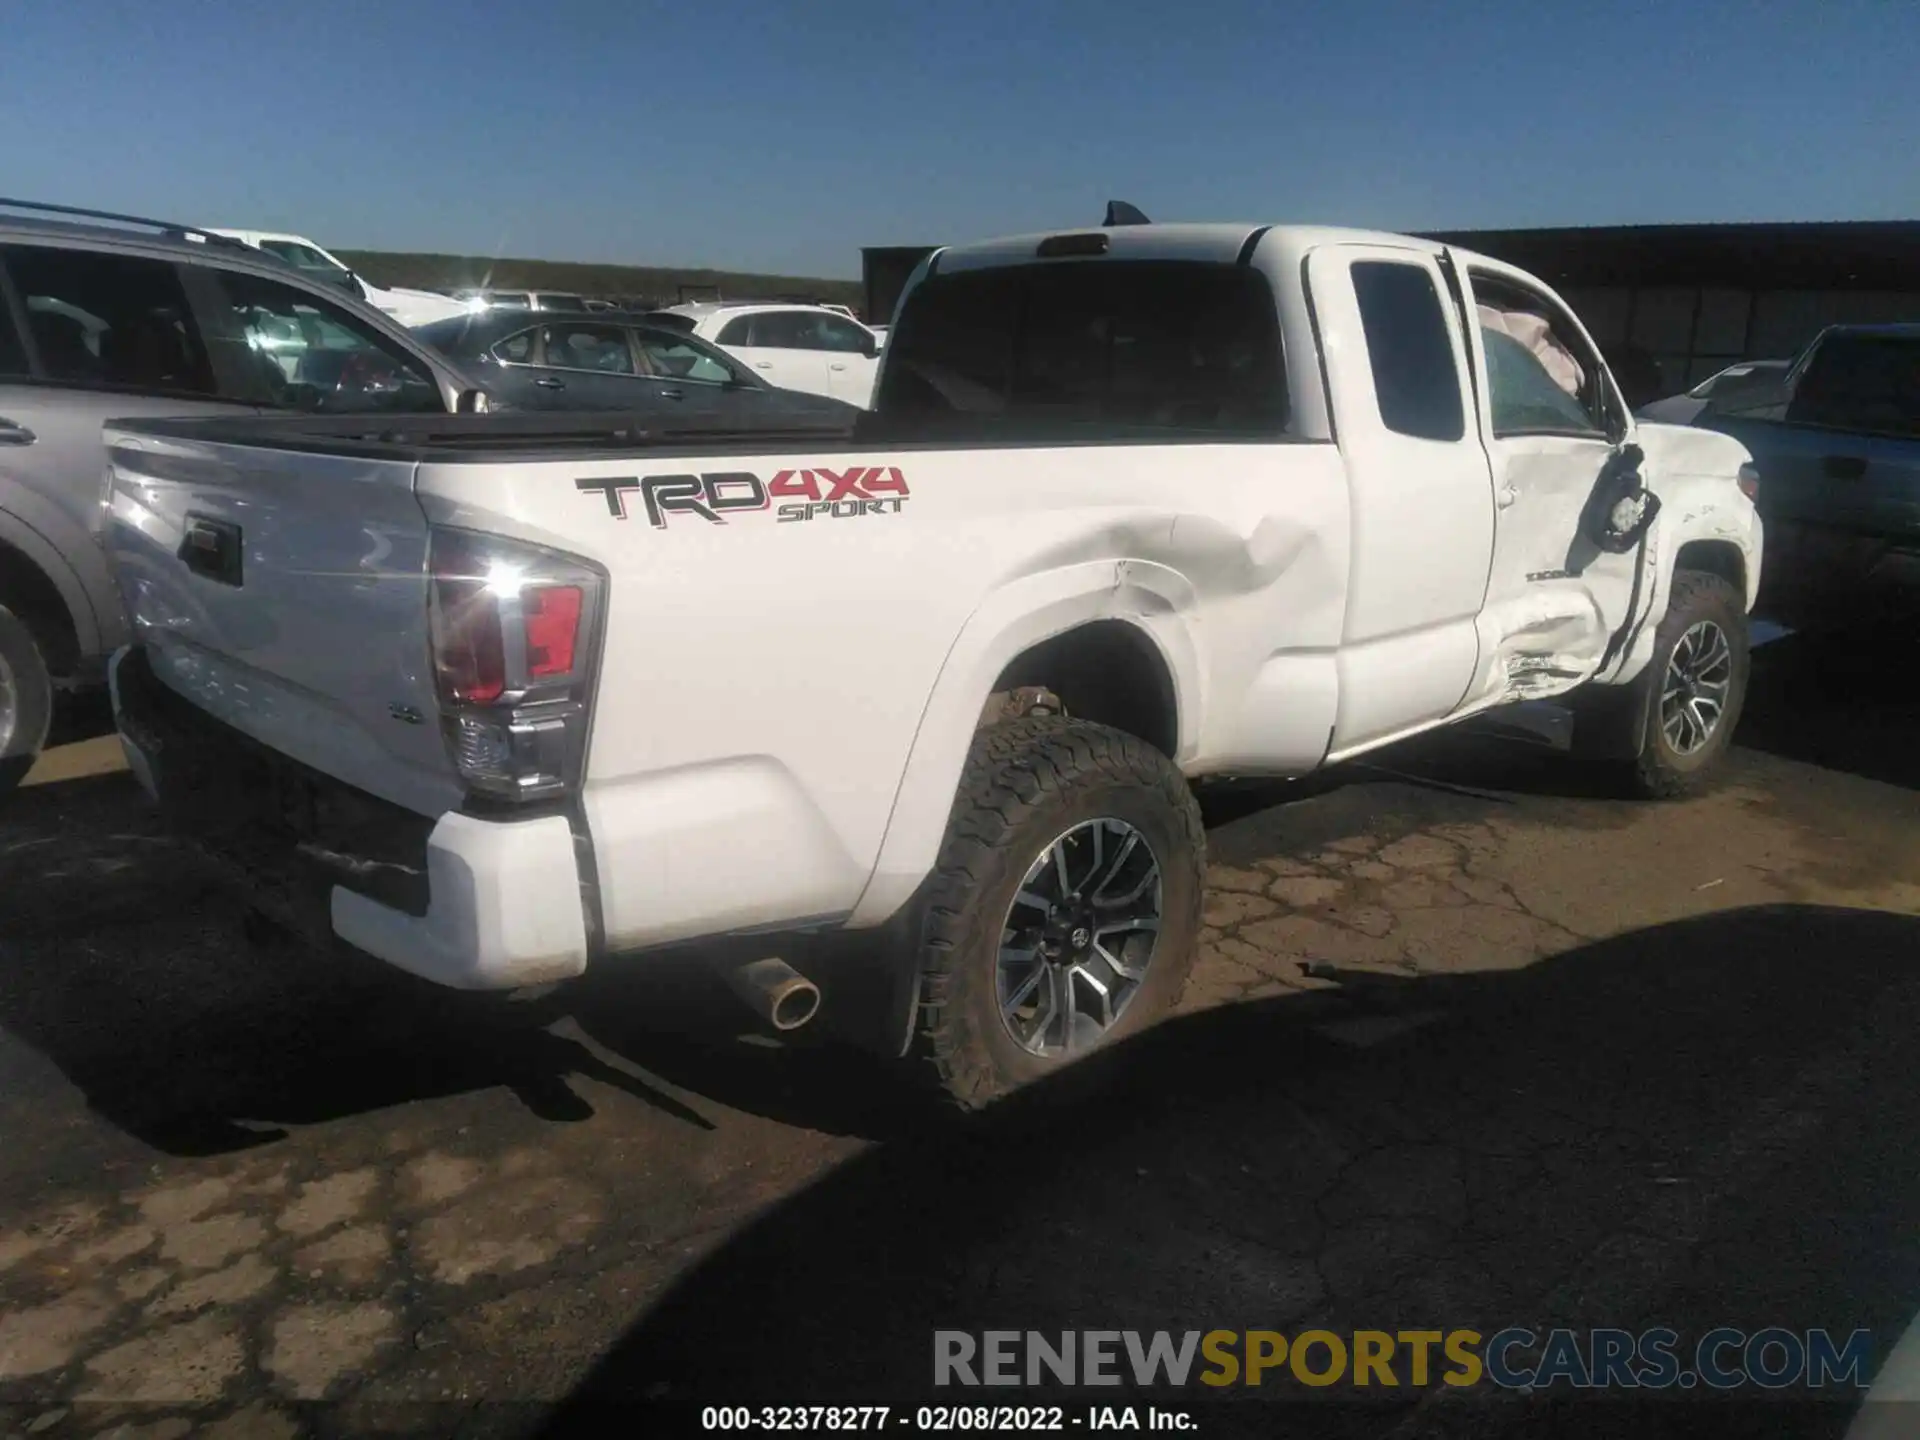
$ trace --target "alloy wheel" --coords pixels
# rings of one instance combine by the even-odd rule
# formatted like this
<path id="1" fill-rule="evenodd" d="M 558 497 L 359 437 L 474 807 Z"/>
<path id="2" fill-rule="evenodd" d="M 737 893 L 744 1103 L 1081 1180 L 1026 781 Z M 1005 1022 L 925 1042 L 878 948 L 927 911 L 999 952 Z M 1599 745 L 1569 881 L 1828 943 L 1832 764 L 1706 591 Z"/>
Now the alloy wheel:
<path id="1" fill-rule="evenodd" d="M 1666 740 L 1676 754 L 1684 756 L 1696 753 L 1712 740 L 1724 715 L 1732 687 L 1733 675 L 1733 651 L 1725 631 L 1714 621 L 1702 619 L 1687 629 L 1675 646 L 1667 665 L 1661 697 L 1661 724 Z"/>
<path id="2" fill-rule="evenodd" d="M 1001 1018 L 1012 1038 L 1031 1054 L 1054 1059 L 1093 1047 L 1112 1029 L 1141 989 L 1158 940 L 1163 910 L 1160 863 L 1144 833 L 1126 821 L 1106 816 L 1078 824 L 1049 843 L 1027 869 L 1004 921 L 996 968 L 996 1000 Z"/>

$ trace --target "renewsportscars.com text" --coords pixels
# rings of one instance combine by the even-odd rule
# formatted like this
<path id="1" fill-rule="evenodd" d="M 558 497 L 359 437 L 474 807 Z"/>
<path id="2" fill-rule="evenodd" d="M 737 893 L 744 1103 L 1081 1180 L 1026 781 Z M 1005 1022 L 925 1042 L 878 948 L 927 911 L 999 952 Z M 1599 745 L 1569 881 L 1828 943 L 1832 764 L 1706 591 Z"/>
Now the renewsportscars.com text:
<path id="1" fill-rule="evenodd" d="M 1871 1373 L 1869 1332 L 1857 1329 L 1843 1338 L 1826 1330 L 1715 1328 L 1688 1342 L 1673 1329 L 1556 1329 L 1540 1333 L 1515 1326 L 1487 1334 L 1472 1329 L 1303 1331 L 1290 1335 L 1275 1331 L 937 1331 L 934 1335 L 934 1384 L 939 1387 L 1119 1386 L 1209 1386 L 1404 1387 L 1493 1385 L 1510 1389 L 1707 1389 L 1866 1386 Z"/>

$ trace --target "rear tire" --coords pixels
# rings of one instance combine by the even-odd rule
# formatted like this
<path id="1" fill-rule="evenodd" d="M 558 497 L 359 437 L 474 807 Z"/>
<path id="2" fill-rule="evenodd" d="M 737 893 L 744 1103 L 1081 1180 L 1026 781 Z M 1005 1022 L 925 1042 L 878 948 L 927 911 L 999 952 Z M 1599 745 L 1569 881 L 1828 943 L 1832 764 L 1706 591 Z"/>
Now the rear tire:
<path id="1" fill-rule="evenodd" d="M 1194 963 L 1203 898 L 1205 839 L 1200 813 L 1185 779 L 1166 757 L 1133 735 L 1091 723 L 1046 716 L 991 725 L 976 736 L 921 915 L 914 1050 L 929 1063 L 949 1097 L 963 1109 L 976 1109 L 1147 1027 L 1176 1007 Z"/>
<path id="2" fill-rule="evenodd" d="M 52 718 L 53 688 L 42 648 L 30 627 L 10 609 L 0 605 L 0 799 L 16 788 L 33 766 L 45 742 Z"/>
<path id="3" fill-rule="evenodd" d="M 1748 622 L 1743 598 L 1726 579 L 1708 572 L 1681 570 L 1675 576 L 1668 608 L 1657 633 L 1648 686 L 1644 743 L 1637 758 L 1623 768 L 1629 791 L 1643 798 L 1674 798 L 1697 792 L 1723 763 L 1744 704 L 1750 669 Z M 1711 716 L 1704 735 L 1701 731 L 1703 715 Z"/>

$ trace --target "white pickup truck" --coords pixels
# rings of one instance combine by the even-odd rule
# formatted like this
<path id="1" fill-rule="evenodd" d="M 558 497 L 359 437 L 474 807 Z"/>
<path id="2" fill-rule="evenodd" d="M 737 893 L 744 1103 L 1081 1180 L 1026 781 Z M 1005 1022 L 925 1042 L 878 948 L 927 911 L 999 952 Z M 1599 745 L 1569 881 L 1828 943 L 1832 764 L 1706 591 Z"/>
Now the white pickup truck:
<path id="1" fill-rule="evenodd" d="M 866 992 L 873 1044 L 930 1058 L 959 1102 L 975 1105 L 1150 1022 L 1174 1004 L 1195 958 L 1206 845 L 1190 778 L 1300 774 L 1513 701 L 1571 695 L 1577 743 L 1652 796 L 1685 790 L 1723 756 L 1742 704 L 1761 537 L 1743 448 L 1709 431 L 1635 423 L 1581 324 L 1538 280 L 1491 259 L 1396 235 L 1284 226 L 1134 224 L 942 249 L 913 277 L 883 362 L 875 406 L 844 439 L 635 431 L 630 417 L 520 415 L 126 422 L 110 426 L 112 549 L 137 636 L 112 669 L 129 763 L 181 825 L 240 868 L 255 903 L 285 922 L 453 987 L 542 986 L 679 941 L 759 934 L 784 958 L 740 968 L 734 982 L 779 1027 Z M 822 932 L 887 937 L 818 990 L 803 969 Z"/>

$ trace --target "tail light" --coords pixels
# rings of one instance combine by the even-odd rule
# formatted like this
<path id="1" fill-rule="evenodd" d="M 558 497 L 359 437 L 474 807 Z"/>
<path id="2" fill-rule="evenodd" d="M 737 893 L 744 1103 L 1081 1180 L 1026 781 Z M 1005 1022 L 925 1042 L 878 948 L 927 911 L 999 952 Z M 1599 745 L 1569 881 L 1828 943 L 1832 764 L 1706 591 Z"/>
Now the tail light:
<path id="1" fill-rule="evenodd" d="M 490 536 L 436 527 L 430 539 L 430 631 L 437 692 L 450 755 L 470 790 L 495 799 L 528 800 L 551 798 L 577 788 L 583 767 L 599 623 L 607 585 L 601 572 L 576 558 Z"/>
<path id="2" fill-rule="evenodd" d="M 1760 476 L 1757 467 L 1750 463 L 1742 463 L 1737 473 L 1737 485 L 1741 492 L 1751 501 L 1756 501 L 1760 483 Z"/>

